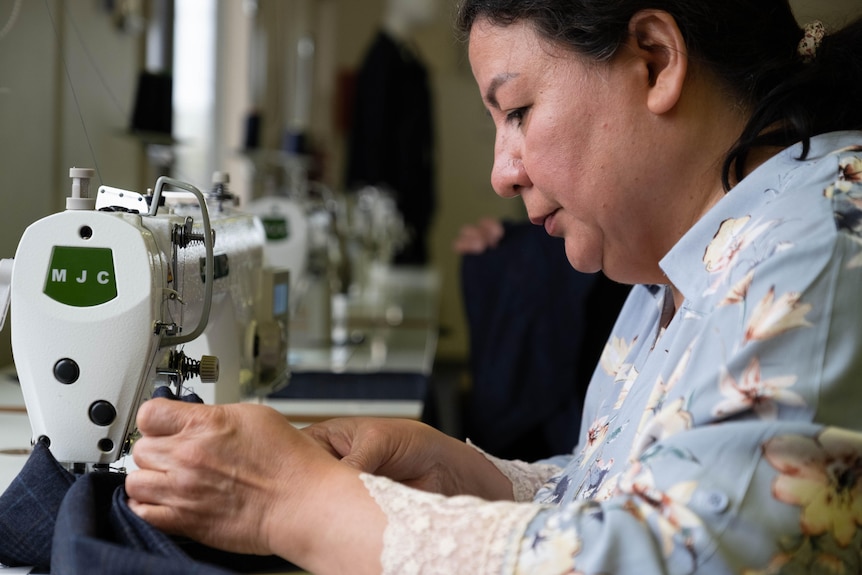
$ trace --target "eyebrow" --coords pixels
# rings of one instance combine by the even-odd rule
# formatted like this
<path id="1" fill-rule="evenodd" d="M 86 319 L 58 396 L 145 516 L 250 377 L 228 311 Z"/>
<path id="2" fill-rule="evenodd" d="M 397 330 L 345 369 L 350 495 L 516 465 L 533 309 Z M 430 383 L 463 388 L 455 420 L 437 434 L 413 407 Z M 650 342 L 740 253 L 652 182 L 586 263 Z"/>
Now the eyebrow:
<path id="1" fill-rule="evenodd" d="M 498 110 L 500 107 L 496 97 L 497 90 L 504 84 L 510 80 L 517 77 L 520 74 L 514 73 L 504 73 L 496 76 L 492 79 L 485 93 L 485 100 L 492 106 Z"/>

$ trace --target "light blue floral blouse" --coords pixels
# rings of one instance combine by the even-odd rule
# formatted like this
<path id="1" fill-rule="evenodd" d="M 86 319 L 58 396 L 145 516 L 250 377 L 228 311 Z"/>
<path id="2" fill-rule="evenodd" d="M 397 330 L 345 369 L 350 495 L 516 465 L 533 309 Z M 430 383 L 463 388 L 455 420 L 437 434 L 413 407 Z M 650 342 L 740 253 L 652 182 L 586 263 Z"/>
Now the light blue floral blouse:
<path id="1" fill-rule="evenodd" d="M 510 548 L 520 573 L 649 574 L 862 573 L 862 132 L 843 132 L 814 137 L 807 161 L 798 161 L 802 146 L 792 147 L 765 163 L 732 190 L 682 238 L 660 263 L 669 280 L 686 298 L 666 328 L 660 327 L 671 296 L 666 286 L 635 286 L 607 345 L 588 392 L 580 443 L 572 455 L 547 461 L 565 469 L 537 491 L 533 502 L 545 504 Z"/>

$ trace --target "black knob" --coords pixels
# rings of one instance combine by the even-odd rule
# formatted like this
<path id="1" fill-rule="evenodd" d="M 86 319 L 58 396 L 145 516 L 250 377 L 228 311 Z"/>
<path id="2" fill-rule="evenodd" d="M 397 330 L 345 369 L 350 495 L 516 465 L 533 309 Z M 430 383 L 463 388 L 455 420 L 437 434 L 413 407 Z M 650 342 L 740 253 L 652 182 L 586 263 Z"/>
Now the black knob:
<path id="1" fill-rule="evenodd" d="M 53 371 L 55 377 L 61 384 L 71 384 L 76 382 L 80 375 L 80 368 L 74 360 L 67 358 L 63 358 L 55 363 Z"/>
<path id="2" fill-rule="evenodd" d="M 109 426 L 115 419 L 117 414 L 116 410 L 112 404 L 103 400 L 99 400 L 92 404 L 89 409 L 89 416 L 92 422 L 100 426 Z"/>

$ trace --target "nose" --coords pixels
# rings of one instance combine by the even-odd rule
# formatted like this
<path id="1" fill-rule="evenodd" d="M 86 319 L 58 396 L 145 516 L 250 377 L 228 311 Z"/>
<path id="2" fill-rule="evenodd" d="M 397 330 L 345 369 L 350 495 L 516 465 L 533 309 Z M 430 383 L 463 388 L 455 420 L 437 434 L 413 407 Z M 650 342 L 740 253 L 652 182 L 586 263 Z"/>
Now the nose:
<path id="1" fill-rule="evenodd" d="M 508 138 L 498 137 L 495 146 L 495 155 L 491 178 L 492 186 L 497 194 L 504 198 L 511 198 L 520 195 L 524 189 L 532 185 L 523 164 L 519 145 Z"/>

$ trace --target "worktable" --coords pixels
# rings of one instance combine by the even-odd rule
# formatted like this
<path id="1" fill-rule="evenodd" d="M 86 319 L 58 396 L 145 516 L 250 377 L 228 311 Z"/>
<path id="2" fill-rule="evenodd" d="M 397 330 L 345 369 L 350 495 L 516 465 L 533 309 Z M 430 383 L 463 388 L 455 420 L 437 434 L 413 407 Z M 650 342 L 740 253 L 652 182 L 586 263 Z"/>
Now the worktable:
<path id="1" fill-rule="evenodd" d="M 388 268 L 374 288 L 348 296 L 346 328 L 348 342 L 339 346 L 328 343 L 322 345 L 296 344 L 291 337 L 289 360 L 291 374 L 290 383 L 280 391 L 261 400 L 284 414 L 296 424 L 300 425 L 338 416 L 360 415 L 420 418 L 437 348 L 439 278 L 437 272 L 426 268 Z"/>

